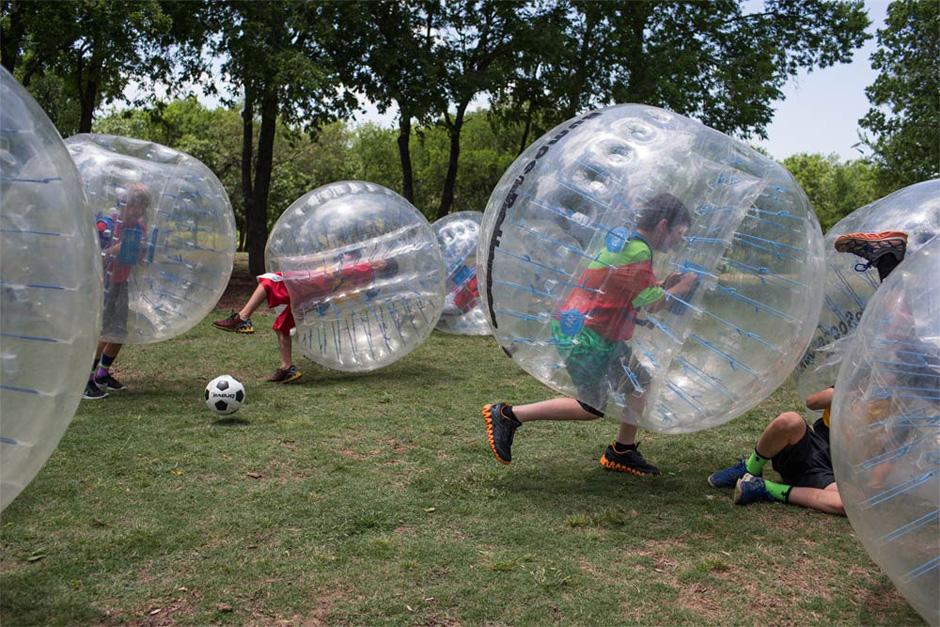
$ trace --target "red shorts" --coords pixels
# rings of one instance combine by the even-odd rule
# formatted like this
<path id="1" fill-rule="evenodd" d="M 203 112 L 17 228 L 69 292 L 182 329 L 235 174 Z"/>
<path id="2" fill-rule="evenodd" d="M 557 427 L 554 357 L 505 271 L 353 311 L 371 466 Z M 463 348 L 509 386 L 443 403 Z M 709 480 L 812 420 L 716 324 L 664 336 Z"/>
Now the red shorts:
<path id="1" fill-rule="evenodd" d="M 288 334 L 291 329 L 295 327 L 295 322 L 290 305 L 290 297 L 288 291 L 280 273 L 267 273 L 257 277 L 258 283 L 264 287 L 267 299 L 268 308 L 274 308 L 278 306 L 284 305 L 285 309 L 278 315 L 272 327 L 276 332 Z"/>

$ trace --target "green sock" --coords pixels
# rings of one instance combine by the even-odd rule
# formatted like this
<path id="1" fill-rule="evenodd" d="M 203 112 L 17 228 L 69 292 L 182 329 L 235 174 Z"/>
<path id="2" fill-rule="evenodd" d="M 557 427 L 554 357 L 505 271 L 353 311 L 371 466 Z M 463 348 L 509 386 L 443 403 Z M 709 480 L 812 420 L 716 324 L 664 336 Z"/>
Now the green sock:
<path id="1" fill-rule="evenodd" d="M 785 503 L 788 503 L 789 496 L 792 486 L 765 480 L 764 484 L 767 491 L 775 500 Z"/>
<path id="2" fill-rule="evenodd" d="M 748 473 L 755 476 L 761 476 L 763 468 L 768 460 L 757 453 L 756 448 L 747 460 L 745 465 Z"/>

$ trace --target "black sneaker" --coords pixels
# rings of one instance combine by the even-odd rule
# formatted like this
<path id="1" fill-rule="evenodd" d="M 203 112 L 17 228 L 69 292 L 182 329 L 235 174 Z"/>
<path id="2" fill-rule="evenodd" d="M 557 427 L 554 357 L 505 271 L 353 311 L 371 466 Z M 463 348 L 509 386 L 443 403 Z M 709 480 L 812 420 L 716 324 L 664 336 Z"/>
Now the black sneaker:
<path id="1" fill-rule="evenodd" d="M 651 476 L 660 474 L 659 469 L 644 459 L 635 446 L 624 452 L 618 452 L 611 443 L 606 449 L 600 460 L 601 466 L 608 470 L 632 474 L 638 476 Z"/>
<path id="2" fill-rule="evenodd" d="M 125 385 L 115 378 L 109 373 L 108 373 L 102 377 L 95 377 L 94 382 L 100 388 L 104 388 L 110 391 L 117 391 L 126 390 L 126 385 Z"/>
<path id="3" fill-rule="evenodd" d="M 96 400 L 106 398 L 109 394 L 101 389 L 92 381 L 88 380 L 86 383 L 86 387 L 82 398 L 88 400 Z"/>
<path id="4" fill-rule="evenodd" d="M 516 419 L 507 417 L 502 412 L 504 407 L 511 407 L 504 402 L 484 405 L 482 412 L 485 423 L 488 441 L 496 459 L 503 464 L 509 464 L 511 460 L 511 448 L 515 431 L 522 423 Z"/>

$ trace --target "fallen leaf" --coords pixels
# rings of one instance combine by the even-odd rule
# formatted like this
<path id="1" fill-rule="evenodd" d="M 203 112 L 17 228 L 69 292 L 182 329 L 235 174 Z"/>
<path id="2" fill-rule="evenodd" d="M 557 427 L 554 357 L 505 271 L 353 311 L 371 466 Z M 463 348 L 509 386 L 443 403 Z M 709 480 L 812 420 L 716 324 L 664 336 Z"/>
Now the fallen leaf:
<path id="1" fill-rule="evenodd" d="M 248 477 L 256 479 L 259 479 L 263 476 L 259 473 L 253 472 L 249 472 L 247 473 L 246 473 Z"/>
<path id="2" fill-rule="evenodd" d="M 161 608 L 157 608 L 150 611 L 149 614 L 150 615 L 152 616 L 157 614 L 161 612 L 162 610 Z"/>
<path id="3" fill-rule="evenodd" d="M 216 605 L 216 609 L 220 612 L 232 612 L 234 608 L 230 605 L 226 603 L 221 603 Z"/>
<path id="4" fill-rule="evenodd" d="M 430 513 L 436 511 L 436 508 L 434 507 L 429 507 L 424 509 L 425 512 Z"/>

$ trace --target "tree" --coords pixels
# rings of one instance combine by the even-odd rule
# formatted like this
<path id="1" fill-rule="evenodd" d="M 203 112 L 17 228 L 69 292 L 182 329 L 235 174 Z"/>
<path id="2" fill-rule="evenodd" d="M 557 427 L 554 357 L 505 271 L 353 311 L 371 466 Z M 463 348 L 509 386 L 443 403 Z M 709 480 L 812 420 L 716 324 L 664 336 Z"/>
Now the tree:
<path id="1" fill-rule="evenodd" d="M 520 34 L 528 31 L 538 10 L 538 6 L 528 3 L 511 3 L 494 0 L 469 0 L 444 5 L 444 15 L 438 36 L 441 42 L 435 54 L 439 84 L 446 99 L 441 101 L 440 117 L 449 137 L 448 165 L 435 218 L 439 219 L 450 211 L 454 198 L 460 153 L 460 138 L 468 107 L 476 95 L 500 91 L 511 75 L 510 68 L 514 60 L 513 50 L 524 41 Z"/>
<path id="2" fill-rule="evenodd" d="M 885 28 L 877 32 L 878 49 L 871 57 L 872 67 L 880 72 L 873 83 L 865 90 L 872 107 L 859 122 L 861 126 L 871 132 L 874 136 L 863 136 L 863 142 L 872 149 L 876 163 L 883 168 L 883 180 L 895 189 L 940 175 L 940 41 L 940 5 L 934 0 L 899 0 L 889 5 Z"/>
<path id="3" fill-rule="evenodd" d="M 522 112 L 549 127 L 589 108 L 616 102 L 633 102 L 660 106 L 697 119 L 721 131 L 742 137 L 763 136 L 773 114 L 772 103 L 782 97 L 781 86 L 801 68 L 810 69 L 850 61 L 854 49 L 864 43 L 868 21 L 860 1 L 840 2 L 829 0 L 766 0 L 757 11 L 746 13 L 744 4 L 731 0 L 708 2 L 592 2 L 585 0 L 561 2 L 560 16 L 553 15 L 545 29 L 553 42 L 535 51 L 521 68 L 527 74 L 514 77 L 494 101 L 505 118 L 521 123 L 526 133 L 525 119 L 512 111 Z"/>
<path id="4" fill-rule="evenodd" d="M 96 122 L 94 131 L 153 141 L 186 152 L 206 164 L 219 178 L 231 201 L 239 234 L 239 250 L 246 250 L 246 217 L 241 195 L 241 142 L 242 118 L 238 108 L 206 110 L 195 98 L 186 98 L 148 108 L 115 112 Z M 338 180 L 356 178 L 358 174 L 357 158 L 350 150 L 351 132 L 340 122 L 325 125 L 314 137 L 279 121 L 275 135 L 269 205 L 276 210 L 269 212 L 267 227 L 271 227 L 282 211 L 303 194 L 321 185 Z M 253 140 L 257 142 L 257 129 Z"/>
<path id="5" fill-rule="evenodd" d="M 435 41 L 434 33 L 440 9 L 439 2 L 432 0 L 413 0 L 406 2 L 373 2 L 339 3 L 332 5 L 344 25 L 344 29 L 335 31 L 329 45 L 346 84 L 366 95 L 382 114 L 394 104 L 398 106 L 398 145 L 402 196 L 414 203 L 414 184 L 410 145 L 413 121 L 426 122 L 435 102 L 441 98 L 434 67 Z"/>
<path id="6" fill-rule="evenodd" d="M 264 270 L 264 252 L 269 230 L 268 209 L 278 116 L 312 131 L 346 113 L 355 103 L 355 98 L 347 91 L 337 89 L 338 76 L 320 42 L 330 32 L 342 26 L 325 4 L 286 0 L 275 5 L 244 0 L 235 0 L 225 3 L 208 3 L 208 30 L 212 33 L 210 51 L 223 59 L 222 70 L 243 93 L 241 175 L 241 195 L 245 210 L 250 272 L 260 275 Z M 255 120 L 260 122 L 255 153 Z"/>
<path id="7" fill-rule="evenodd" d="M 783 164 L 797 180 L 807 195 L 816 213 L 824 232 L 841 219 L 856 209 L 882 197 L 886 193 L 878 182 L 878 169 L 872 163 L 862 160 L 843 162 L 835 155 L 826 156 L 819 154 L 800 153 L 784 159 Z"/>
<path id="8" fill-rule="evenodd" d="M 136 0 L 125 2 L 109 0 L 88 0 L 81 2 L 27 2 L 8 0 L 2 4 L 3 43 L 0 47 L 3 65 L 15 74 L 28 89 L 36 77 L 51 75 L 58 78 L 47 78 L 43 88 L 35 93 L 40 104 L 54 113 L 78 110 L 78 120 L 53 118 L 63 133 L 91 131 L 94 113 L 101 104 L 123 99 L 125 89 L 133 79 L 148 84 L 167 78 L 172 70 L 168 47 L 173 23 L 158 0 Z M 43 100 L 55 96 L 54 102 Z"/>

